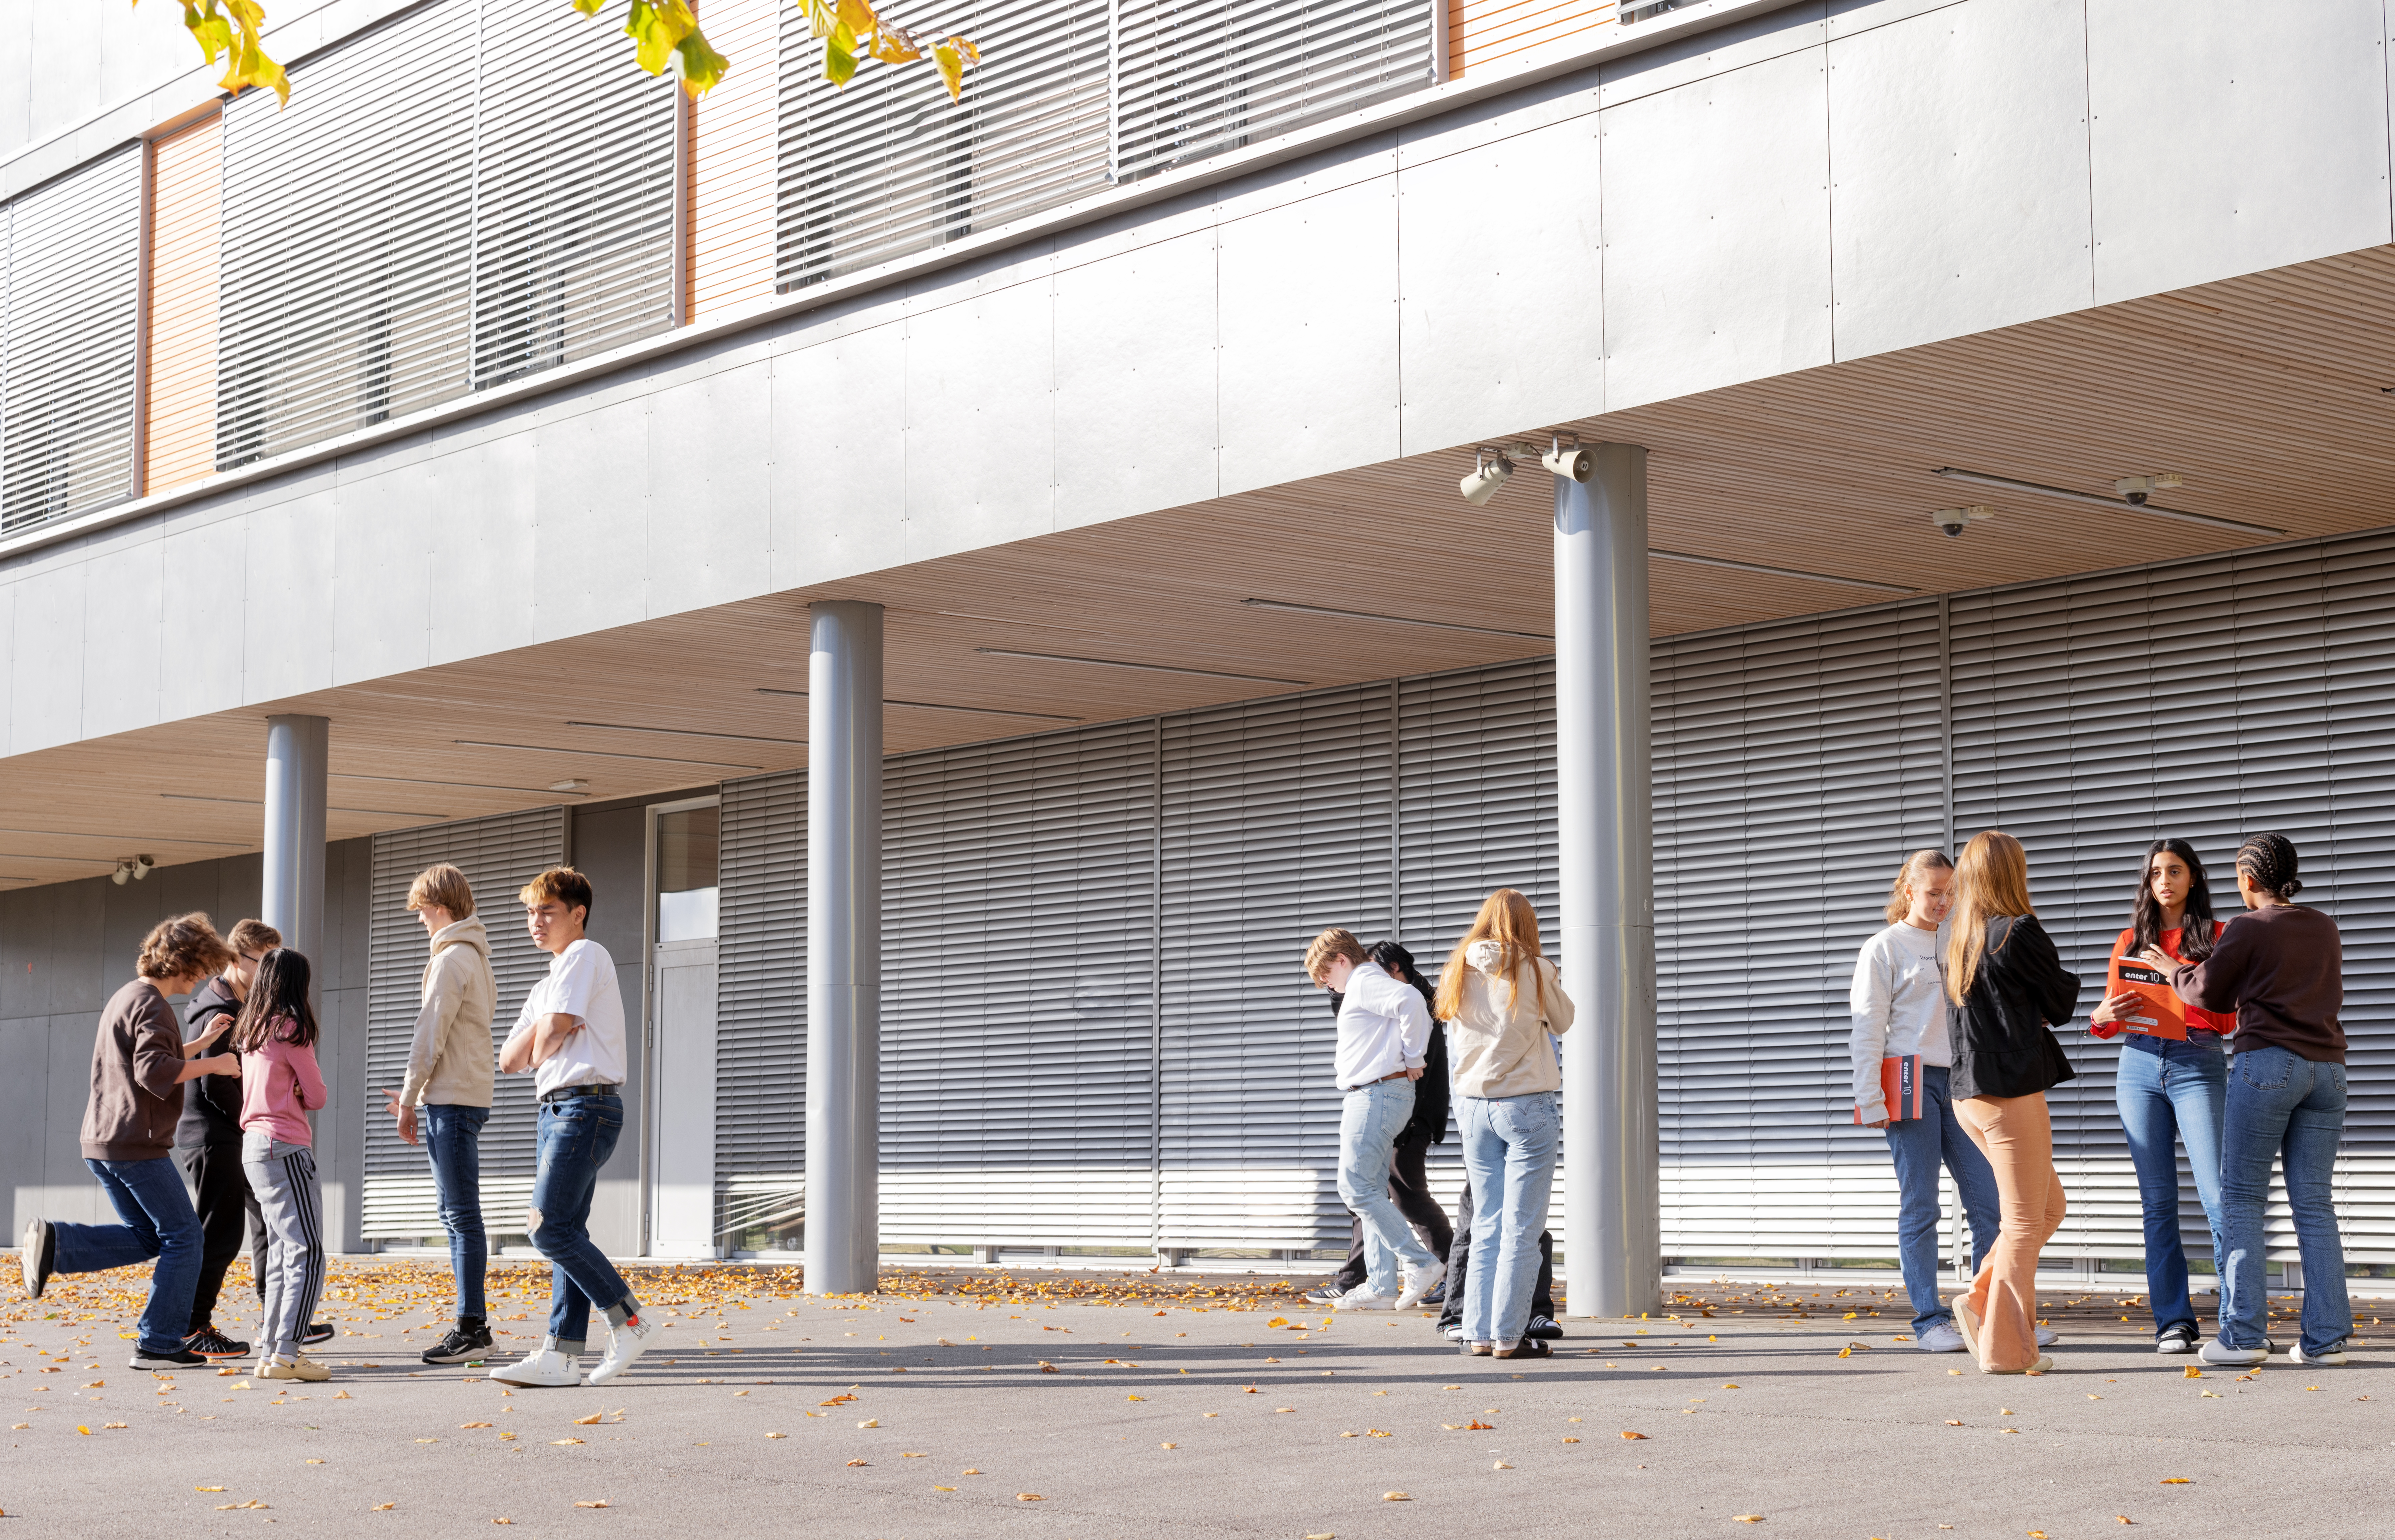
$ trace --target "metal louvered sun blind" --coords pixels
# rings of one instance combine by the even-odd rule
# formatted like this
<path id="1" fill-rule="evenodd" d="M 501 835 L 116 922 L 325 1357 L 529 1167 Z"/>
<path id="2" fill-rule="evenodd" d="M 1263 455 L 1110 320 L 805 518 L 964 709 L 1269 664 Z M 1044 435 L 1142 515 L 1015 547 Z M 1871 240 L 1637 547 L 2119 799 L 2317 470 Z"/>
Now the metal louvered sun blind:
<path id="1" fill-rule="evenodd" d="M 2084 981 L 2076 1021 L 2058 1033 L 2080 1076 L 2052 1091 L 2058 1162 L 2072 1208 L 2051 1253 L 2131 1257 L 2142 1251 L 2139 1204 L 2113 1097 L 2120 1046 L 2091 1040 L 2083 1022 L 2100 994 L 2110 949 L 2128 920 L 2146 843 L 2167 834 L 2190 840 L 2204 862 L 2220 919 L 2236 915 L 2233 854 L 2247 832 L 2283 833 L 2302 852 L 2305 902 L 2335 918 L 2344 936 L 2349 1101 L 2335 1186 L 2349 1260 L 2395 1260 L 2395 1099 L 2385 1089 L 2395 1049 L 2387 979 L 2395 956 L 2395 922 L 2388 918 L 2387 724 L 2395 709 L 2395 540 L 2377 534 L 1957 598 L 1952 610 L 1957 838 L 1994 826 L 2018 836 L 2030 853 L 2031 895 L 2066 966 Z M 2207 1255 L 2209 1234 L 2181 1153 L 2181 1220 L 2190 1256 Z M 2274 1181 L 2268 1242 L 2273 1258 L 2296 1255 L 2283 1188 Z"/>
<path id="2" fill-rule="evenodd" d="M 777 283 L 784 290 L 821 282 L 961 238 L 1106 187 L 1107 0 L 1067 0 L 1043 8 L 995 0 L 961 7 L 936 0 L 897 0 L 881 10 L 893 24 L 923 27 L 926 45 L 949 33 L 964 33 L 981 48 L 982 63 L 967 70 L 962 99 L 952 103 L 933 63 L 864 63 L 844 89 L 821 79 L 823 43 L 811 38 L 803 7 L 783 10 Z"/>
<path id="3" fill-rule="evenodd" d="M 1851 1129 L 1846 1002 L 1855 952 L 1881 925 L 1887 881 L 1908 849 L 1945 843 L 1938 605 L 1916 602 L 1654 643 L 1654 759 L 1661 1151 L 1665 1253 L 1681 1255 L 1886 1257 L 1894 1255 L 1894 1181 L 1882 1141 Z"/>
<path id="4" fill-rule="evenodd" d="M 1111 173 L 1118 182 L 1256 141 L 1397 92 L 1427 86 L 1437 79 L 1438 0 L 1117 0 Z"/>
<path id="5" fill-rule="evenodd" d="M 131 490 L 142 156 L 139 147 L 126 147 L 7 204 L 6 337 L 0 355 L 0 530 L 13 531 L 127 498 Z"/>
<path id="6" fill-rule="evenodd" d="M 885 1241 L 1146 1248 L 1154 1239 L 1153 971 L 1157 854 L 1155 723 L 1143 721 L 892 759 L 886 796 L 880 1101 L 880 1221 Z"/>
<path id="7" fill-rule="evenodd" d="M 463 393 L 465 383 L 475 55 L 454 41 L 472 25 L 472 7 L 455 1 L 415 8 L 293 68 L 291 104 L 281 109 L 271 92 L 245 92 L 224 112 L 217 467 L 222 469 L 377 422 Z"/>
<path id="8" fill-rule="evenodd" d="M 372 847 L 369 969 L 368 1086 L 396 1089 L 404 1077 L 430 944 L 418 918 L 405 908 L 406 890 L 423 869 L 443 862 L 458 866 L 469 878 L 488 933 L 497 992 L 491 1052 L 507 1037 L 531 989 L 548 970 L 549 959 L 536 949 L 515 915 L 515 893 L 532 875 L 564 860 L 565 812 L 550 808 L 377 835 Z M 364 1235 L 369 1238 L 434 1236 L 442 1231 L 425 1149 L 402 1142 L 390 1119 L 367 1119 Z M 496 1231 L 512 1231 L 536 1168 L 536 1107 L 530 1075 L 497 1075 L 492 1114 L 479 1139 L 484 1206 Z"/>
<path id="9" fill-rule="evenodd" d="M 1314 934 L 1332 924 L 1378 934 L 1392 919 L 1392 691 L 1383 684 L 1214 709 L 1164 720 L 1164 885 L 1161 1244 L 1310 1248 L 1344 1239 L 1348 1224 L 1334 1181 L 1341 1098 L 1331 1073 L 1335 1030 L 1323 995 L 1303 977 L 1303 953 Z"/>
<path id="10" fill-rule="evenodd" d="M 721 790 L 716 1143 L 718 1186 L 728 1229 L 750 1208 L 768 1208 L 801 1195 L 803 1187 L 806 1037 L 807 781 L 797 771 L 723 783 Z"/>
<path id="11" fill-rule="evenodd" d="M 484 60 L 476 111 L 473 245 L 473 385 L 480 388 L 592 355 L 667 327 L 671 322 L 678 83 L 670 71 L 654 77 L 630 65 L 621 30 L 629 0 L 612 0 L 597 17 L 586 17 L 556 0 L 483 0 L 482 26 Z"/>

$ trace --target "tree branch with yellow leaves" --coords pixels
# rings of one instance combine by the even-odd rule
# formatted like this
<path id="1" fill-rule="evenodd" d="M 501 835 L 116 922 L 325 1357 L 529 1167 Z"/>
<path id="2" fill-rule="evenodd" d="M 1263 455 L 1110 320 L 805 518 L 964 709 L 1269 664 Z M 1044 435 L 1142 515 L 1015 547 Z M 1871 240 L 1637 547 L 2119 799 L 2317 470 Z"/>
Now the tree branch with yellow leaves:
<path id="1" fill-rule="evenodd" d="M 920 61 L 928 51 L 953 101 L 960 99 L 964 68 L 981 61 L 977 46 L 961 34 L 951 34 L 927 46 L 911 30 L 884 21 L 869 0 L 793 0 L 806 12 L 814 38 L 824 42 L 824 78 L 843 88 L 865 58 L 893 64 Z M 258 0 L 181 0 L 185 24 L 212 67 L 222 57 L 227 68 L 218 84 L 229 93 L 253 87 L 273 90 L 287 104 L 291 88 L 284 70 L 264 51 L 265 11 Z M 675 63 L 683 90 L 694 99 L 701 97 L 727 74 L 732 62 L 708 46 L 688 0 L 631 0 L 624 33 L 634 40 L 636 63 L 654 76 Z M 584 15 L 597 15 L 607 0 L 569 0 Z"/>

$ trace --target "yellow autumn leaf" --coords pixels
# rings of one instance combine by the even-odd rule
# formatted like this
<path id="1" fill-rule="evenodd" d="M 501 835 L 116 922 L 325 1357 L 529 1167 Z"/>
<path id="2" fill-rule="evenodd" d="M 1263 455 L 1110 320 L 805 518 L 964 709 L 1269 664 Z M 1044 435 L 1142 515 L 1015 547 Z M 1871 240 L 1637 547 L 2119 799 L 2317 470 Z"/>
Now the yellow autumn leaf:
<path id="1" fill-rule="evenodd" d="M 599 1424 L 602 1420 L 603 1413 L 595 1413 L 590 1415 L 574 1419 L 574 1424 L 577 1426 L 588 1426 Z"/>
<path id="2" fill-rule="evenodd" d="M 373 1506 L 372 1511 L 387 1511 L 396 1507 L 395 1502 L 386 1502 Z"/>
<path id="3" fill-rule="evenodd" d="M 578 1500 L 573 1505 L 578 1508 L 606 1508 L 610 1507 L 610 1503 L 605 1500 L 595 1500 L 584 1501 Z"/>
<path id="4" fill-rule="evenodd" d="M 2158 1484 L 2193 1484 L 2191 1479 L 2180 1477 L 2163 1478 Z"/>
<path id="5" fill-rule="evenodd" d="M 1412 1500 L 1408 1493 L 1401 1491 L 1391 1491 L 1383 1493 L 1382 1500 L 1386 1501 L 1409 1501 Z"/>
<path id="6" fill-rule="evenodd" d="M 1016 1497 L 1017 1501 L 1031 1502 L 1044 1501 L 1044 1497 L 1040 1494 L 1034 1493 L 1017 1493 Z"/>

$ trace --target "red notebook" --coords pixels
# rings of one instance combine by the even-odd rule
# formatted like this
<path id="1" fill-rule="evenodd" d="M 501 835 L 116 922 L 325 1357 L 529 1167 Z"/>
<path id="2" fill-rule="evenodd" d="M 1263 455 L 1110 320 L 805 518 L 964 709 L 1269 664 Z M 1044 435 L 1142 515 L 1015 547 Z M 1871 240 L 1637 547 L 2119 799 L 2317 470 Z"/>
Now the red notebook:
<path id="1" fill-rule="evenodd" d="M 1917 1120 L 1924 1116 L 1922 1062 L 1919 1055 L 1883 1058 L 1881 1064 L 1881 1084 L 1888 1122 Z M 1854 1123 L 1863 1125 L 1862 1108 L 1857 1107 L 1854 1112 Z"/>

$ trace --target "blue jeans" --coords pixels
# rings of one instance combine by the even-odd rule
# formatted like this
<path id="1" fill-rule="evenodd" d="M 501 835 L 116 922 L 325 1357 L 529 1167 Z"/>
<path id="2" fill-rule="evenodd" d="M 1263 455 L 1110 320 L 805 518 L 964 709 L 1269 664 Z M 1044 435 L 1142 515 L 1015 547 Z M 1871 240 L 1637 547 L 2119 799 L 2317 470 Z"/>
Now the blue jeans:
<path id="1" fill-rule="evenodd" d="M 1949 1067 L 1922 1065 L 1924 1116 L 1888 1124 L 1885 1133 L 1898 1178 L 1899 1260 L 1916 1336 L 1952 1318 L 1938 1293 L 1940 1201 L 1940 1165 L 1952 1172 L 1972 1238 L 1971 1267 L 1976 1273 L 1999 1230 L 1999 1203 L 1994 1176 L 1986 1157 L 1968 1136 L 1953 1111 Z"/>
<path id="2" fill-rule="evenodd" d="M 2257 1349 L 2266 1345 L 2267 1292 L 2264 1215 L 2273 1155 L 2281 1161 L 2305 1275 L 2299 1341 L 2307 1353 L 2328 1350 L 2352 1332 L 2341 1243 L 2332 1202 L 2332 1175 L 2346 1110 L 2347 1078 L 2344 1065 L 2307 1060 L 2284 1048 L 2267 1046 L 2239 1051 L 2229 1077 L 2220 1181 L 2223 1257 L 2221 1340 L 2233 1349 Z"/>
<path id="3" fill-rule="evenodd" d="M 181 1352 L 203 1259 L 204 1231 L 172 1157 L 138 1161 L 107 1161 L 86 1158 L 85 1163 L 106 1191 L 123 1223 L 97 1226 L 53 1222 L 54 1272 L 63 1274 L 98 1271 L 156 1259 L 146 1305 L 138 1323 L 139 1352 L 146 1355 Z"/>
<path id="4" fill-rule="evenodd" d="M 1437 1260 L 1418 1240 L 1388 1192 L 1390 1161 L 1396 1138 L 1412 1115 L 1415 1089 L 1413 1081 L 1400 1077 L 1350 1089 L 1343 1097 L 1338 1188 L 1343 1201 L 1363 1224 L 1367 1270 L 1366 1291 L 1392 1296 L 1400 1292 L 1399 1268 L 1422 1269 Z"/>
<path id="5" fill-rule="evenodd" d="M 2181 1233 L 2177 1147 L 2185 1145 L 2200 1201 L 2211 1228 L 2216 1273 L 2221 1271 L 2220 1170 L 2228 1075 L 2227 1059 L 2208 1032 L 2203 1038 L 2183 1042 L 2133 1033 L 2124 1034 L 2117 1068 L 2116 1102 L 2137 1178 L 2142 1211 L 2146 1270 L 2150 1304 L 2157 1334 L 2175 1325 L 2196 1326 Z"/>
<path id="6" fill-rule="evenodd" d="M 1528 1323 L 1531 1289 L 1542 1259 L 1538 1239 L 1545 1224 L 1559 1143 L 1559 1110 L 1554 1092 L 1498 1099 L 1458 1098 L 1462 1155 L 1472 1186 L 1475 1217 L 1462 1314 L 1463 1339 L 1468 1342 L 1515 1343 L 1521 1339 Z"/>
<path id="7" fill-rule="evenodd" d="M 486 1315 L 485 1286 L 487 1240 L 481 1209 L 479 1187 L 479 1135 L 491 1112 L 487 1106 L 426 1104 L 421 1107 L 422 1133 L 435 1182 L 440 1218 L 448 1234 L 460 1317 L 483 1317 Z"/>
<path id="8" fill-rule="evenodd" d="M 542 1256 L 552 1262 L 552 1299 L 549 1333 L 563 1344 L 586 1341 L 590 1307 L 621 1307 L 634 1312 L 638 1306 L 623 1278 L 589 1236 L 587 1223 L 599 1171 L 614 1150 L 623 1125 L 621 1097 L 609 1095 L 540 1102 L 537 1127 L 538 1166 L 527 1218 L 531 1241 Z"/>

